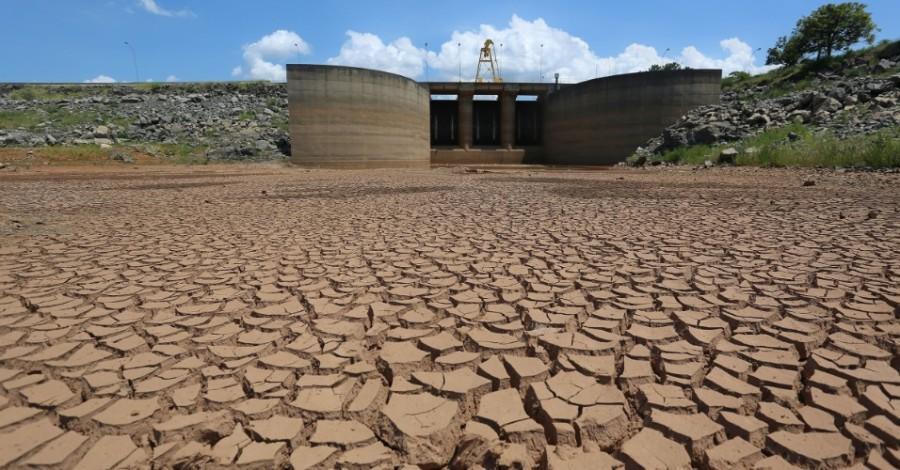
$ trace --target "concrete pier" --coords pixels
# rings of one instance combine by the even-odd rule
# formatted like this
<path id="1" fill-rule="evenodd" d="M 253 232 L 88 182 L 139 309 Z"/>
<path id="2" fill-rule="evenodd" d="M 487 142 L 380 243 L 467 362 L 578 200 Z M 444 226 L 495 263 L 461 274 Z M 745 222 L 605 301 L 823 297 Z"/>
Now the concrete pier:
<path id="1" fill-rule="evenodd" d="M 467 150 L 473 145 L 473 93 L 467 90 L 465 91 L 460 91 L 457 96 L 458 106 L 458 118 L 459 128 L 457 133 L 458 137 L 458 146 Z"/>
<path id="2" fill-rule="evenodd" d="M 500 146 L 510 151 L 514 145 L 515 131 L 515 115 L 516 95 L 511 92 L 504 92 L 499 95 L 500 113 Z"/>

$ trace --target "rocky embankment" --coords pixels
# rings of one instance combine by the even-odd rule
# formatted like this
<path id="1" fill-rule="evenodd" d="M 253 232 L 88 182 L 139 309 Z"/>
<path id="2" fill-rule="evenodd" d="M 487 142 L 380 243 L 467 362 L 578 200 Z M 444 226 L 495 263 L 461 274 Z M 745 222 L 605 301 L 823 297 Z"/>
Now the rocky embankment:
<path id="1" fill-rule="evenodd" d="M 862 60 L 850 61 L 838 69 L 815 74 L 803 90 L 781 94 L 775 85 L 761 85 L 722 93 L 721 104 L 698 107 L 664 130 L 662 134 L 650 140 L 638 148 L 632 161 L 639 165 L 652 160 L 654 156 L 676 148 L 697 145 L 710 145 L 739 141 L 758 134 L 766 130 L 800 122 L 814 132 L 827 132 L 839 137 L 872 133 L 882 129 L 900 127 L 900 74 L 889 75 L 886 71 L 895 70 L 900 61 L 899 55 L 890 59 L 882 59 L 872 67 Z"/>
<path id="2" fill-rule="evenodd" d="M 0 114 L 3 118 L 0 128 L 0 147 L 35 147 L 65 145 L 95 144 L 102 147 L 122 145 L 144 145 L 149 152 L 154 152 L 153 144 L 162 144 L 163 148 L 179 147 L 182 153 L 194 153 L 212 160 L 267 160 L 284 158 L 291 153 L 288 132 L 287 94 L 285 84 L 249 83 L 65 85 L 0 85 Z"/>

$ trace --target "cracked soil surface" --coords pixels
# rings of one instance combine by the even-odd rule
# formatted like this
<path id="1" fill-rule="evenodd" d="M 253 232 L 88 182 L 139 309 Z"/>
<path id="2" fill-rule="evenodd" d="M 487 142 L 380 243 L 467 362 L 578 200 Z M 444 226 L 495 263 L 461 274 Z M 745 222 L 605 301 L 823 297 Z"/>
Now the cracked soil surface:
<path id="1" fill-rule="evenodd" d="M 0 467 L 27 468 L 444 468 L 839 468 L 857 465 L 888 469 L 900 466 L 900 359 L 900 175 L 751 169 L 560 171 L 549 169 L 346 171 L 307 170 L 261 166 L 48 169 L 0 173 Z"/>

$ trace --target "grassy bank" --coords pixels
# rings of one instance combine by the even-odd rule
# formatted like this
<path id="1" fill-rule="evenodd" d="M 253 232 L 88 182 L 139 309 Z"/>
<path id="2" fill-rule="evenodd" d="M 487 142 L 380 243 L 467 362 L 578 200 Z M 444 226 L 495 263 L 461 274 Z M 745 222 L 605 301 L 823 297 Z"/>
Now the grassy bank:
<path id="1" fill-rule="evenodd" d="M 141 93 L 151 93 L 169 89 L 179 90 L 188 93 L 206 92 L 226 88 L 248 92 L 258 88 L 274 86 L 281 86 L 265 81 L 236 81 L 234 82 L 189 82 L 167 83 L 156 82 L 150 83 L 75 84 L 20 84 L 6 85 L 0 89 L 0 95 L 5 95 L 7 99 L 42 102 L 49 102 L 99 96 L 115 96 L 130 92 Z"/>
<path id="2" fill-rule="evenodd" d="M 885 40 L 873 46 L 854 50 L 818 61 L 805 61 L 795 65 L 780 67 L 765 73 L 754 75 L 744 72 L 735 72 L 722 79 L 722 91 L 741 91 L 760 86 L 766 86 L 767 90 L 760 95 L 764 98 L 770 98 L 784 95 L 796 91 L 806 90 L 814 85 L 814 81 L 819 73 L 840 71 L 840 75 L 847 77 L 867 75 L 886 77 L 900 72 L 900 64 L 879 73 L 871 73 L 869 69 L 876 64 L 883 58 L 892 57 L 900 51 L 900 41 L 889 41 Z M 859 62 L 859 66 L 846 69 L 846 65 L 855 62 Z"/>
<path id="3" fill-rule="evenodd" d="M 0 148 L 0 161 L 16 166 L 29 165 L 112 164 L 121 164 L 125 162 L 143 164 L 209 164 L 206 154 L 208 147 L 204 145 L 170 144 L 149 144 L 115 145 L 108 147 L 92 144 L 76 145 L 49 146 L 36 148 L 22 147 L 10 147 Z"/>
<path id="4" fill-rule="evenodd" d="M 830 134 L 815 134 L 803 125 L 795 124 L 789 126 L 769 130 L 739 142 L 715 146 L 701 145 L 673 149 L 649 160 L 686 165 L 701 165 L 707 160 L 715 162 L 722 149 L 731 147 L 739 151 L 734 163 L 739 166 L 784 167 L 854 167 L 893 168 L 900 167 L 900 127 L 883 130 L 877 133 L 840 139 Z"/>

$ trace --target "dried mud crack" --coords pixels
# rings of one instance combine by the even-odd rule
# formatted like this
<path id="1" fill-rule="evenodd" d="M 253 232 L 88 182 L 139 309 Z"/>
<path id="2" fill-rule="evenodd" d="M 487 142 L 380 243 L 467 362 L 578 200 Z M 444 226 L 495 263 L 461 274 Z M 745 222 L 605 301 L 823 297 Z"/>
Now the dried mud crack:
<path id="1" fill-rule="evenodd" d="M 264 172 L 212 166 L 201 171 L 173 168 L 158 170 L 76 169 L 2 174 L 0 178 L 0 466 L 15 468 L 394 468 L 412 464 L 425 468 L 824 468 L 900 466 L 900 359 L 900 196 L 898 175 L 749 169 L 566 171 L 505 168 L 502 177 L 453 171 L 334 171 L 269 168 Z"/>

